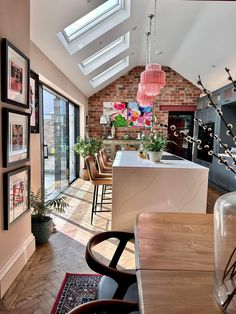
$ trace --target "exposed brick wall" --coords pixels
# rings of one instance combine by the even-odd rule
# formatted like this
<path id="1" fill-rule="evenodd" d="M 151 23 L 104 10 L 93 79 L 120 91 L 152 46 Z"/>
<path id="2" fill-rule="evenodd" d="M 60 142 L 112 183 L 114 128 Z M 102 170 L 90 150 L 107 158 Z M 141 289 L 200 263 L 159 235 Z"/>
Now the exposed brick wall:
<path id="1" fill-rule="evenodd" d="M 119 102 L 136 101 L 137 88 L 140 81 L 140 75 L 144 68 L 142 65 L 134 68 L 125 75 L 121 77 L 108 86 L 92 96 L 88 99 L 89 117 L 89 135 L 92 137 L 101 137 L 102 133 L 102 127 L 99 123 L 100 116 L 102 115 L 103 109 L 103 101 L 110 102 L 110 101 Z M 157 116 L 159 122 L 168 123 L 168 112 L 162 112 L 159 110 L 160 106 L 166 105 L 179 106 L 191 106 L 196 105 L 197 98 L 200 96 L 201 90 L 195 86 L 179 74 L 170 68 L 166 66 L 162 67 L 166 74 L 166 86 L 161 91 L 160 95 L 157 96 L 154 105 L 154 112 Z M 130 138 L 137 138 L 137 133 L 143 131 L 144 133 L 147 128 L 143 127 L 140 128 L 136 127 L 124 127 L 116 129 L 116 138 L 120 138 L 129 133 Z M 107 132 L 110 133 L 110 128 L 107 128 Z"/>

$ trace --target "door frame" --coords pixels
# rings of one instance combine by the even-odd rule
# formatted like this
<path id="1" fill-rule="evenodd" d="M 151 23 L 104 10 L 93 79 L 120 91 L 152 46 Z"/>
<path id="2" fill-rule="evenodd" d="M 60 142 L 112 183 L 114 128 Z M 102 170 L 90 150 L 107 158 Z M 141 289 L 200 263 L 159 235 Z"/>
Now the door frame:
<path id="1" fill-rule="evenodd" d="M 50 86 L 41 81 L 39 81 L 39 122 L 40 136 L 41 158 L 41 185 L 42 195 L 44 196 L 45 192 L 45 188 L 44 183 L 45 185 L 44 172 L 44 162 L 45 164 L 44 157 L 44 126 L 43 103 L 43 89 L 45 86 L 45 89 L 62 98 L 66 101 L 67 126 L 68 140 L 68 144 L 69 142 L 69 103 L 71 103 L 75 108 L 75 140 L 80 134 L 80 106 L 70 99 Z M 76 174 L 75 180 L 69 181 L 69 174 L 70 168 L 69 170 L 70 162 L 70 155 L 68 150 L 67 155 L 67 172 L 68 186 L 73 182 L 79 177 L 80 160 L 77 154 L 75 157 L 76 169 L 75 176 Z M 65 190 L 67 187 L 65 187 L 61 192 Z"/>

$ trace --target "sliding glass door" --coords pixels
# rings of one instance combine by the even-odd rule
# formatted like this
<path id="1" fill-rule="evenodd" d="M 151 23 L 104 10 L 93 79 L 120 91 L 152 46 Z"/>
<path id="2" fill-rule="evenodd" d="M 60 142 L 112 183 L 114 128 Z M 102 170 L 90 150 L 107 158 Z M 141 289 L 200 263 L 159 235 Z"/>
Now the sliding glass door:
<path id="1" fill-rule="evenodd" d="M 61 96 L 43 86 L 42 90 L 43 112 L 43 145 L 44 149 L 43 153 L 44 167 L 43 179 L 44 183 L 44 193 L 50 198 L 55 197 L 68 186 L 70 182 L 76 178 L 76 162 L 73 150 L 73 148 L 77 134 L 75 134 L 75 117 L 76 107 Z"/>

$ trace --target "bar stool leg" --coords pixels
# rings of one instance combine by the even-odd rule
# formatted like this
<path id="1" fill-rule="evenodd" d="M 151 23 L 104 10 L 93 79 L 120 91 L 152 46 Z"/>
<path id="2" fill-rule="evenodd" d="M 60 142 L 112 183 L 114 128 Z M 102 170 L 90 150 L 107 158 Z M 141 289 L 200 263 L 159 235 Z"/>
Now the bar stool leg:
<path id="1" fill-rule="evenodd" d="M 101 201 L 100 208 L 101 212 L 102 210 L 103 203 L 105 191 L 105 185 L 103 185 L 102 188 Z"/>
<path id="2" fill-rule="evenodd" d="M 94 185 L 93 200 L 92 206 L 91 221 L 91 225 L 93 221 L 93 216 L 95 208 L 96 193 L 96 187 L 98 186 Z"/>

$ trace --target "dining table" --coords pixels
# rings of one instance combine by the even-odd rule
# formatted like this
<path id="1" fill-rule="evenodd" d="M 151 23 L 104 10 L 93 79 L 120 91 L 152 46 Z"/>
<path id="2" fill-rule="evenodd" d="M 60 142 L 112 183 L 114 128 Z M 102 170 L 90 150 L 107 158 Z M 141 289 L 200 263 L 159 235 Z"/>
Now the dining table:
<path id="1" fill-rule="evenodd" d="M 223 313 L 214 296 L 214 247 L 213 224 L 213 214 L 163 213 L 143 213 L 138 215 L 135 227 L 135 248 L 136 270 L 138 284 L 140 307 L 140 314 L 212 314 Z"/>

